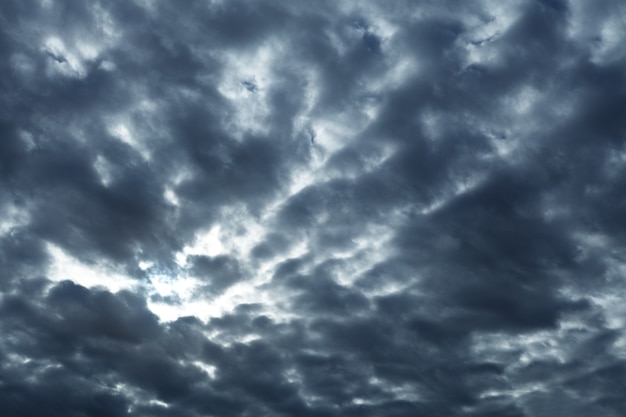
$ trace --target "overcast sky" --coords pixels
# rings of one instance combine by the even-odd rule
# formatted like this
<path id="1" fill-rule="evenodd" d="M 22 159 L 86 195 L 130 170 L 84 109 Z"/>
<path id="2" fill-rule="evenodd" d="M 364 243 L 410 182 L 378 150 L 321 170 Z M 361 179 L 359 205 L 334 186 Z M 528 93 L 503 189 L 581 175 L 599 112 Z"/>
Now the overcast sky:
<path id="1" fill-rule="evenodd" d="M 624 417 L 626 411 L 626 4 L 622 0 L 328 1 L 1 0 L 0 13 L 0 415 L 8 417 L 280 417 L 481 416 L 506 417 Z"/>

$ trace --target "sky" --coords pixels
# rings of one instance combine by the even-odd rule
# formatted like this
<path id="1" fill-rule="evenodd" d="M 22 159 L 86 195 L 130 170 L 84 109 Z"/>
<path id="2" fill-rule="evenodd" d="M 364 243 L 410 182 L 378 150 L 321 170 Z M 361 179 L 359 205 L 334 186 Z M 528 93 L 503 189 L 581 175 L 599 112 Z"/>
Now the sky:
<path id="1" fill-rule="evenodd" d="M 626 413 L 626 5 L 622 0 L 477 0 L 473 1 L 277 0 L 92 0 L 1 0 L 0 11 L 0 415 L 8 417 L 289 417 L 455 416 L 460 417 L 623 417 Z"/>

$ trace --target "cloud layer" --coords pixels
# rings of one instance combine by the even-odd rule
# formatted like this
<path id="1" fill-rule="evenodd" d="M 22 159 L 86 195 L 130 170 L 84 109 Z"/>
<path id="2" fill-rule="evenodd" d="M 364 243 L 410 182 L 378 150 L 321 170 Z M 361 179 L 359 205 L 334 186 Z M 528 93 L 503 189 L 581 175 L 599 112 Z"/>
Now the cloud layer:
<path id="1" fill-rule="evenodd" d="M 192 1 L 181 4 L 153 0 L 74 2 L 6 0 L 0 10 L 0 198 L 0 414 L 8 416 L 416 416 L 623 416 L 626 412 L 626 232 L 624 191 L 626 187 L 626 8 L 619 0 L 593 4 L 580 0 L 437 2 L 318 1 Z"/>

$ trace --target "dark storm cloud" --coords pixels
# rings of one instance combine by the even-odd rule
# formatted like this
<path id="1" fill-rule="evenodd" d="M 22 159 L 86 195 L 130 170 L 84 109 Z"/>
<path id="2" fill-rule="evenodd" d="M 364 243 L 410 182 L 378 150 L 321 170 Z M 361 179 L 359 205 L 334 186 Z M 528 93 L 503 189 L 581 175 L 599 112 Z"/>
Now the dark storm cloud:
<path id="1" fill-rule="evenodd" d="M 181 6 L 164 2 L 3 1 L 0 11 L 0 151 L 0 414 L 10 416 L 371 416 L 446 415 L 459 416 L 622 416 L 626 411 L 624 256 L 626 237 L 624 214 L 626 103 L 624 6 L 615 0 L 592 5 L 581 1 L 484 2 L 448 2 L 299 2 L 197 1 Z"/>

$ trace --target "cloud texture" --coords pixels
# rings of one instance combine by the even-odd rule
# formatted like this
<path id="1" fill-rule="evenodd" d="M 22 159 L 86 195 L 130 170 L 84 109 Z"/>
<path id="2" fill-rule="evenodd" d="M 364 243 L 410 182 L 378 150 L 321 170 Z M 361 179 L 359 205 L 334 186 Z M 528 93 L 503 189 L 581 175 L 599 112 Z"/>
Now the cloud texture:
<path id="1" fill-rule="evenodd" d="M 181 3 L 149 0 L 119 1 L 4 0 L 0 5 L 0 257 L 0 413 L 4 416 L 177 416 L 402 416 L 619 417 L 626 414 L 626 69 L 626 8 L 622 1 L 545 0 L 529 1 L 282 1 L 206 0 Z"/>

